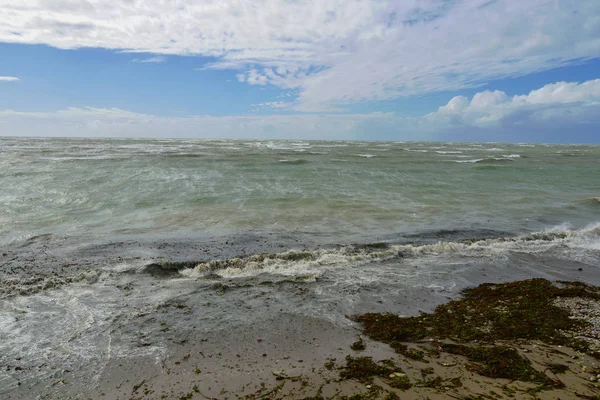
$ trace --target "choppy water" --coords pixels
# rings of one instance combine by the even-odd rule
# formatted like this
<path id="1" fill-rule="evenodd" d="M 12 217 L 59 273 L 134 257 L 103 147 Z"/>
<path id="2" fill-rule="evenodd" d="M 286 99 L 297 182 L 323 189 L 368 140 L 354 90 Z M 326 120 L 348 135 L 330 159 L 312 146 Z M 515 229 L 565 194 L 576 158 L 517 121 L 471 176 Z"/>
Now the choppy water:
<path id="1" fill-rule="evenodd" d="M 343 315 L 367 311 L 414 313 L 438 303 L 462 288 L 485 281 L 499 281 L 537 276 L 600 282 L 600 146 L 523 144 L 246 141 L 37 139 L 0 138 L 0 336 L 0 365 L 13 366 L 0 372 L 0 397 L 31 398 L 31 394 L 77 398 L 102 379 L 107 364 L 119 357 L 168 357 L 173 336 L 188 338 L 192 331 L 213 332 L 287 314 L 323 318 L 341 326 L 351 326 Z M 159 314 L 172 328 L 167 337 L 154 318 L 138 319 Z M 187 315 L 163 311 L 173 304 L 189 307 Z M 67 387 L 53 385 L 67 375 L 74 384 Z"/>
<path id="2" fill-rule="evenodd" d="M 55 234 L 90 240 L 110 240 L 116 237 L 182 237 L 219 235 L 252 231 L 285 232 L 297 231 L 331 241 L 358 240 L 378 235 L 445 229 L 483 228 L 514 232 L 537 230 L 567 222 L 580 226 L 592 221 L 600 206 L 600 146 L 523 145 L 450 143 L 270 142 L 248 141 L 14 139 L 0 139 L 0 223 L 2 244 L 41 234 Z"/>

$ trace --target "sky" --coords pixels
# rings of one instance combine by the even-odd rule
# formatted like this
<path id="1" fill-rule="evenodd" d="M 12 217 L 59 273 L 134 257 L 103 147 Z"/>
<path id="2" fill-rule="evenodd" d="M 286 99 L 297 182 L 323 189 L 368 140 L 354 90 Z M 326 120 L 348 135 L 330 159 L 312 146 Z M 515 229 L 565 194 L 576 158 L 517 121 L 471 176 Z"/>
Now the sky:
<path id="1" fill-rule="evenodd" d="M 482 141 L 600 143 L 600 0 L 119 0 L 0 0 L 0 136 L 158 137 Z"/>

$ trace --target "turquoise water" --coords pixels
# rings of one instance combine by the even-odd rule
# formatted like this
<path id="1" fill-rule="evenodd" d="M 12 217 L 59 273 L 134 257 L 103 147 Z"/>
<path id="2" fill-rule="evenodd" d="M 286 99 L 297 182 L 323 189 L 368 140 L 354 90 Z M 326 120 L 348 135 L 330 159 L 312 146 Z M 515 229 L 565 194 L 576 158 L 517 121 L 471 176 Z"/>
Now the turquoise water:
<path id="1" fill-rule="evenodd" d="M 88 240 L 109 240 L 126 237 L 196 237 L 250 232 L 297 232 L 326 241 L 363 240 L 384 235 L 444 229 L 491 229 L 515 233 L 538 230 L 565 223 L 579 227 L 600 220 L 600 146 L 452 143 L 339 142 L 161 140 L 26 139 L 0 138 L 0 239 L 3 244 L 42 234 L 53 234 Z"/>

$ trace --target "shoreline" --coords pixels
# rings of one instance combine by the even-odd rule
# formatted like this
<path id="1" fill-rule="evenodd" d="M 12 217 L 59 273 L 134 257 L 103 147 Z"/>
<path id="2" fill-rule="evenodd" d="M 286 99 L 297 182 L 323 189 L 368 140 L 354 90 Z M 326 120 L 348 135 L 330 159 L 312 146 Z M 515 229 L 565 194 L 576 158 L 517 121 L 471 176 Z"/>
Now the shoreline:
<path id="1" fill-rule="evenodd" d="M 433 313 L 412 317 L 398 317 L 392 314 L 368 314 L 348 318 L 358 321 L 361 326 L 356 330 L 340 330 L 331 325 L 287 315 L 269 327 L 268 331 L 245 330 L 243 343 L 250 343 L 256 335 L 256 345 L 250 350 L 243 345 L 244 356 L 236 352 L 241 348 L 234 346 L 215 355 L 223 367 L 209 372 L 213 379 L 203 376 L 202 368 L 197 366 L 191 379 L 184 363 L 194 363 L 192 353 L 197 347 L 183 347 L 179 354 L 189 353 L 175 363 L 177 373 L 167 367 L 167 375 L 174 373 L 174 378 L 162 377 L 149 384 L 145 379 L 132 387 L 132 394 L 143 392 L 139 398 L 169 398 L 248 399 L 302 399 L 306 400 L 345 399 L 478 399 L 524 398 L 541 399 L 593 399 L 600 394 L 600 351 L 599 329 L 600 313 L 600 288 L 566 283 L 551 283 L 541 279 L 494 285 L 483 284 L 470 291 L 490 288 L 500 291 L 508 287 L 514 291 L 499 299 L 490 299 L 489 310 L 501 304 L 509 311 L 521 292 L 526 295 L 533 286 L 538 285 L 543 289 L 549 284 L 567 288 L 557 293 L 560 309 L 565 310 L 576 321 L 589 321 L 596 336 L 589 347 L 581 347 L 580 339 L 561 339 L 536 333 L 544 327 L 529 326 L 533 336 L 546 339 L 500 339 L 491 334 L 486 340 L 451 337 L 452 331 L 430 331 L 422 337 L 411 333 L 411 322 L 404 329 L 398 326 L 416 318 L 421 323 L 440 317 L 448 305 L 458 311 L 468 299 L 468 292 L 460 298 L 441 305 Z M 368 321 L 373 321 L 381 329 L 390 329 L 386 340 L 386 333 L 370 327 Z M 483 356 L 474 360 L 469 352 L 484 349 Z M 589 296 L 584 314 L 578 303 Z M 551 335 L 561 335 L 564 331 L 555 328 Z M 185 381 L 194 385 L 185 393 Z M 386 323 L 376 322 L 389 317 L 393 319 Z M 516 324 L 517 336 L 524 333 Z M 464 326 L 459 329 L 481 328 L 474 326 Z M 467 302 L 467 313 L 474 304 Z M 519 323 L 527 324 L 528 315 Z M 476 302 L 487 301 L 480 297 Z"/>
<path id="2" fill-rule="evenodd" d="M 52 377 L 52 383 L 42 382 L 27 389 L 21 387 L 5 394 L 11 399 L 27 399 L 34 393 L 41 399 L 61 398 L 120 399 L 292 399 L 320 400 L 327 399 L 489 399 L 529 398 L 534 399 L 593 399 L 600 395 L 600 361 L 596 353 L 535 339 L 492 339 L 467 342 L 448 337 L 404 338 L 402 344 L 409 346 L 401 354 L 381 337 L 374 339 L 358 316 L 345 316 L 349 320 L 357 320 L 352 326 L 343 327 L 312 317 L 282 313 L 279 318 L 259 321 L 239 328 L 181 336 L 175 327 L 160 323 L 158 327 L 170 336 L 168 350 L 160 354 L 137 356 L 130 354 L 112 358 L 93 379 L 93 385 L 73 386 L 73 371 L 66 366 Z M 533 381 L 484 376 L 475 366 L 486 364 L 471 360 L 464 354 L 450 352 L 440 349 L 466 345 L 511 349 L 539 374 Z M 595 320 L 594 330 L 597 334 L 600 318 L 600 302 L 597 298 L 589 300 L 583 313 L 577 303 L 582 297 L 566 298 L 560 307 L 566 307 L 572 315 Z M 364 314 L 375 318 L 394 316 L 395 323 L 416 318 L 434 318 L 432 313 L 411 317 L 398 317 L 392 314 Z M 524 284 L 529 280 L 503 284 L 481 284 L 474 289 Z M 182 316 L 188 311 L 185 306 L 175 305 L 164 312 L 179 312 Z M 156 316 L 142 315 L 139 326 L 141 330 Z M 437 310 L 452 304 L 456 306 L 465 300 L 464 296 L 442 304 Z M 7 370 L 17 374 L 22 371 L 17 362 L 7 366 Z M 140 339 L 136 347 L 143 348 L 153 345 Z M 600 293 L 600 288 L 590 286 L 590 293 Z"/>
<path id="3" fill-rule="evenodd" d="M 462 289 L 539 277 L 555 281 L 579 281 L 600 286 L 595 259 L 587 262 L 563 259 L 558 252 L 512 251 L 514 245 L 563 248 L 565 234 L 541 236 L 539 232 L 520 241 L 502 236 L 481 240 L 460 236 L 451 242 L 440 242 L 436 232 L 421 235 L 422 244 L 369 243 L 310 247 L 310 243 L 275 242 L 264 236 L 234 242 L 225 237 L 203 242 L 156 243 L 149 253 L 145 243 L 117 243 L 79 248 L 46 248 L 43 239 L 7 252 L 3 264 L 3 286 L 25 283 L 25 291 L 1 293 L 0 326 L 7 336 L 0 362 L 7 368 L 0 372 L 0 396 L 12 399 L 158 399 L 163 398 L 266 399 L 344 399 L 376 399 L 395 394 L 403 399 L 496 398 L 489 391 L 505 395 L 499 388 L 513 383 L 479 376 L 466 368 L 473 362 L 458 354 L 446 354 L 426 362 L 399 355 L 384 341 L 371 339 L 354 317 L 370 313 L 418 317 L 459 298 Z M 499 340 L 493 343 L 515 348 L 519 355 L 530 360 L 535 369 L 543 369 L 549 357 L 570 369 L 564 374 L 555 374 L 570 390 L 586 396 L 597 396 L 596 383 L 589 381 L 592 371 L 598 375 L 596 360 L 555 344 Z M 461 344 L 450 338 L 433 337 L 406 343 L 415 348 Z M 574 398 L 563 387 L 538 391 L 526 398 Z M 350 378 L 351 365 L 369 367 L 372 375 Z M 525 382 L 510 390 L 536 390 L 536 385 Z M 57 284 L 37 286 L 37 274 Z M 198 260 L 223 260 L 197 267 Z M 361 352 L 355 345 L 361 337 L 366 349 Z M 406 253 L 406 246 L 414 246 L 414 253 Z M 234 274 L 238 270 L 251 274 Z"/>

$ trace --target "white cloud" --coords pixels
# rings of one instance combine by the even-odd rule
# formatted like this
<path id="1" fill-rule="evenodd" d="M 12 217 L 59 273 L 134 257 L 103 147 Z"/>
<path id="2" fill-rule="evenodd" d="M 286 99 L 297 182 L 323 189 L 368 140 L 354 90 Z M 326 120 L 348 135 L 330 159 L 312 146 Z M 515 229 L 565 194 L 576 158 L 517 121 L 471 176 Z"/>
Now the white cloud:
<path id="1" fill-rule="evenodd" d="M 0 81 L 13 82 L 20 81 L 20 79 L 16 77 L 2 76 L 0 76 Z"/>
<path id="2" fill-rule="evenodd" d="M 591 110 L 600 111 L 600 78 L 581 83 L 573 82 L 560 82 L 549 84 L 526 95 L 517 95 L 510 97 L 501 91 L 485 91 L 475 94 L 470 101 L 465 96 L 457 96 L 452 99 L 444 106 L 440 107 L 438 111 L 426 115 L 423 119 L 431 123 L 435 126 L 451 123 L 455 125 L 487 126 L 497 124 L 515 114 L 527 114 L 531 117 L 545 120 L 565 117 L 565 110 L 569 110 L 571 116 L 579 116 Z"/>
<path id="3" fill-rule="evenodd" d="M 137 58 L 132 60 L 133 62 L 144 63 L 162 63 L 166 62 L 166 58 L 162 56 L 154 56 L 149 58 L 143 59 L 137 59 Z"/>
<path id="4" fill-rule="evenodd" d="M 600 1 L 594 0 L 406 0 L 314 0 L 292 1 L 268 0 L 143 1 L 87 0 L 83 2 L 64 0 L 0 0 L 0 42 L 45 44 L 60 48 L 96 47 L 161 55 L 200 55 L 214 57 L 214 61 L 201 67 L 239 70 L 238 79 L 249 84 L 263 86 L 268 84 L 298 90 L 296 109 L 304 111 L 336 110 L 346 104 L 477 86 L 491 79 L 521 75 L 579 62 L 600 56 Z"/>
<path id="5" fill-rule="evenodd" d="M 503 91 L 484 91 L 477 93 L 470 99 L 463 96 L 456 96 L 435 112 L 423 116 L 402 118 L 390 113 L 352 114 L 319 114 L 224 116 L 161 117 L 118 109 L 84 108 L 71 108 L 54 112 L 21 112 L 9 110 L 0 111 L 0 123 L 2 135 L 29 136 L 69 136 L 100 137 L 104 136 L 143 137 L 257 138 L 414 140 L 491 141 L 600 142 L 600 78 L 581 83 L 561 82 L 550 84 L 524 95 L 507 96 Z M 257 108 L 289 108 L 292 104 L 284 102 L 268 102 L 253 105 Z"/>
<path id="6" fill-rule="evenodd" d="M 293 106 L 293 103 L 286 102 L 280 101 L 274 101 L 272 102 L 266 102 L 254 104 L 252 104 L 252 106 L 255 110 L 274 109 L 284 109 L 289 108 Z"/>

